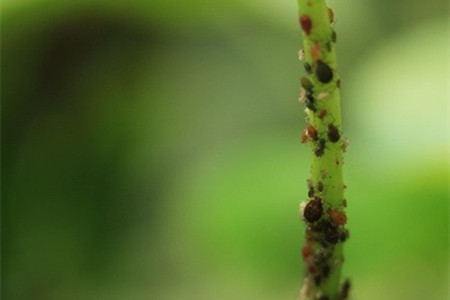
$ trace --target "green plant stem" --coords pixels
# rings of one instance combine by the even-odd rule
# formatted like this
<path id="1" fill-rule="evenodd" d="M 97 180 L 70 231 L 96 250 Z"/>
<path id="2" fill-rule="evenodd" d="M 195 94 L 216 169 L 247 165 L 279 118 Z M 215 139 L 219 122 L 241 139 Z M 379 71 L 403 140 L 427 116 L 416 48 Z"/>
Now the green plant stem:
<path id="1" fill-rule="evenodd" d="M 323 208 L 323 214 L 320 220 L 336 227 L 340 236 L 346 232 L 343 224 L 335 225 L 329 211 L 337 211 L 342 214 L 346 204 L 344 198 L 344 188 L 342 171 L 344 142 L 342 140 L 342 127 L 340 107 L 340 81 L 337 71 L 334 33 L 331 22 L 330 12 L 324 0 L 298 0 L 299 16 L 303 40 L 303 57 L 305 64 L 309 65 L 312 70 L 306 77 L 312 85 L 309 93 L 307 84 L 303 84 L 312 101 L 306 100 L 308 104 L 306 109 L 307 119 L 312 127 L 317 131 L 318 136 L 315 140 L 309 133 L 308 140 L 312 150 L 311 183 L 314 190 L 314 196 L 309 195 L 309 202 L 320 197 Z M 309 222 L 305 221 L 307 225 L 305 247 L 312 251 L 311 255 L 304 254 L 306 269 L 300 299 L 325 299 L 334 300 L 343 299 L 339 290 L 341 271 L 341 267 L 343 260 L 343 244 L 344 238 L 335 243 L 328 242 L 323 231 L 313 231 L 312 227 L 318 222 Z M 319 80 L 323 62 L 332 72 L 332 79 Z M 339 140 L 333 143 L 328 134 L 330 124 L 336 128 L 339 134 Z M 318 151 L 320 138 L 325 140 L 323 154 Z M 318 258 L 319 253 L 327 253 L 325 260 Z M 329 273 L 321 271 L 325 266 L 329 266 Z M 318 189 L 318 185 L 323 185 L 323 189 Z"/>

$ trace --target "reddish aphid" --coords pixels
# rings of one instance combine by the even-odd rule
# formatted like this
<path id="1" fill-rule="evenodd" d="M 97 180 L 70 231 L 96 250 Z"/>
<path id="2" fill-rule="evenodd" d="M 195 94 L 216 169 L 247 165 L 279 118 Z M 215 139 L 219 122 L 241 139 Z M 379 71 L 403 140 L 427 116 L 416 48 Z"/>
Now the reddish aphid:
<path id="1" fill-rule="evenodd" d="M 311 244 L 312 243 L 308 242 L 307 243 L 306 242 L 302 248 L 302 255 L 304 260 L 306 261 L 309 257 L 310 256 L 312 251 L 311 246 Z"/>
<path id="2" fill-rule="evenodd" d="M 299 21 L 302 29 L 305 33 L 306 35 L 310 35 L 312 27 L 312 22 L 309 16 L 305 15 L 301 15 L 303 16 L 300 16 Z"/>
<path id="3" fill-rule="evenodd" d="M 321 53 L 320 44 L 317 42 L 316 42 L 312 44 L 310 50 L 311 58 L 315 61 L 320 59 L 321 57 Z"/>
<path id="4" fill-rule="evenodd" d="M 327 110 L 325 109 L 323 109 L 319 112 L 318 117 L 318 118 L 322 120 L 327 114 Z"/>
<path id="5" fill-rule="evenodd" d="M 307 142 L 309 138 L 308 134 L 308 130 L 306 129 L 304 129 L 302 133 L 301 140 L 302 144 L 308 143 Z"/>
<path id="6" fill-rule="evenodd" d="M 307 128 L 308 136 L 312 138 L 313 140 L 317 140 L 318 138 L 318 133 L 316 129 L 311 125 L 310 124 Z"/>
<path id="7" fill-rule="evenodd" d="M 334 224 L 339 225 L 345 225 L 347 221 L 347 217 L 345 213 L 341 211 L 329 209 L 327 212 L 330 217 L 330 219 Z"/>

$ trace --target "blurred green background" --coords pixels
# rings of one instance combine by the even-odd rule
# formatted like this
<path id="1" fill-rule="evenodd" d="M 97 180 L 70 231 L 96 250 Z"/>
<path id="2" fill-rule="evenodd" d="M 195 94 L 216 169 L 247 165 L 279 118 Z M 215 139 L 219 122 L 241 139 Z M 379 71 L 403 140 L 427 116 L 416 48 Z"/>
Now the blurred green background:
<path id="1" fill-rule="evenodd" d="M 295 53 L 301 46 L 295 0 L 99 1 L 4 0 L 1 7 L 2 29 L 1 89 L 2 103 L 2 294 L 4 300 L 147 299 L 295 299 L 300 287 L 303 269 L 300 253 L 304 229 L 297 214 L 299 201 L 304 200 L 311 153 L 298 141 L 304 122 L 303 108 L 298 102 L 299 78 L 304 73 Z M 448 138 L 449 58 L 448 0 L 424 1 L 348 0 L 331 2 L 336 18 L 345 135 L 351 140 L 344 171 L 347 189 L 350 239 L 346 246 L 345 274 L 353 281 L 353 300 L 385 299 L 440 300 L 448 298 L 449 270 Z"/>

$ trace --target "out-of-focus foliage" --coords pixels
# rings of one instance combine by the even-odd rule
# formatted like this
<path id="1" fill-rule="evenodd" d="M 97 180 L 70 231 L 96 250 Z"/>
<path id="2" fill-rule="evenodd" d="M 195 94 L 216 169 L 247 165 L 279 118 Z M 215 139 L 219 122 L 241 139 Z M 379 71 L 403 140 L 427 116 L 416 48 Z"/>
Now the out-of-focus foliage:
<path id="1" fill-rule="evenodd" d="M 300 46 L 295 1 L 203 1 L 86 1 L 4 0 L 2 4 L 2 217 L 2 293 L 5 299 L 93 299 L 294 299 L 300 285 L 303 267 L 299 253 L 304 232 L 297 213 L 298 203 L 305 197 L 310 153 L 298 142 L 304 116 L 297 99 L 302 68 L 295 55 Z M 447 129 L 445 111 L 448 99 L 448 74 L 445 67 L 448 55 L 447 1 L 436 1 L 425 10 L 422 1 L 409 1 L 407 7 L 391 1 L 332 1 L 337 18 L 338 58 L 342 80 L 344 131 L 351 141 L 345 167 L 351 237 L 346 247 L 345 273 L 352 278 L 354 299 L 445 299 L 447 295 L 449 246 Z"/>

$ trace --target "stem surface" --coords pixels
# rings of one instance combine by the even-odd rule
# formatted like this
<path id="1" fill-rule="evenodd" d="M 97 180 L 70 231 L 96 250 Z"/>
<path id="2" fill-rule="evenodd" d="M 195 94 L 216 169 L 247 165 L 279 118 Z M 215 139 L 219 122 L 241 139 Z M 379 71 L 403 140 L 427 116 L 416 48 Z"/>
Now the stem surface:
<path id="1" fill-rule="evenodd" d="M 299 14 L 299 19 L 303 40 L 303 49 L 299 55 L 304 64 L 307 75 L 301 79 L 302 86 L 301 99 L 306 105 L 305 111 L 309 125 L 303 133 L 302 142 L 310 145 L 312 152 L 311 178 L 308 182 L 308 200 L 303 203 L 302 214 L 307 226 L 306 233 L 306 241 L 303 247 L 302 252 L 306 268 L 300 299 L 304 300 L 309 299 L 338 300 L 347 299 L 348 292 L 340 290 L 340 277 L 343 258 L 343 242 L 348 238 L 348 232 L 344 226 L 346 222 L 343 175 L 342 176 L 343 150 L 346 146 L 346 142 L 342 140 L 342 125 L 340 107 L 340 81 L 337 70 L 335 47 L 336 35 L 332 27 L 334 14 L 332 10 L 328 8 L 324 0 L 298 0 Z"/>

